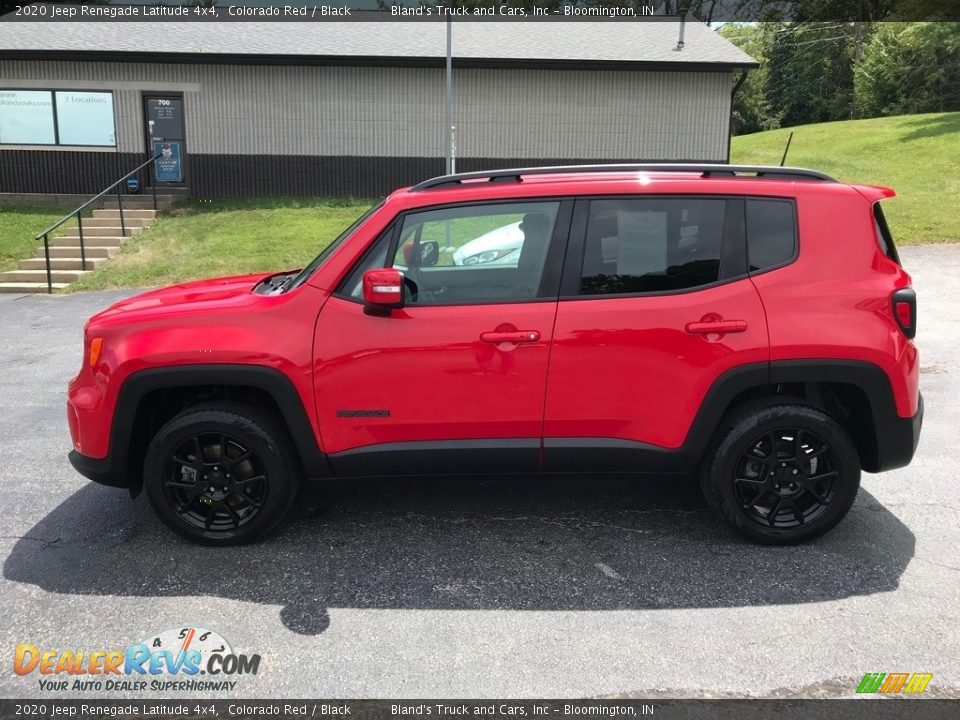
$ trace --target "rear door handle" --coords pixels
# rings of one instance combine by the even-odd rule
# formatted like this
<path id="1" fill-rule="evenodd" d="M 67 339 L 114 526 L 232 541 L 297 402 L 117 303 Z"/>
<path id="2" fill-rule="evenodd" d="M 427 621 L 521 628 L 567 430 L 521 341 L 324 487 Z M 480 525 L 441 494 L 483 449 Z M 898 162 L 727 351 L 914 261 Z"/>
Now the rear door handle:
<path id="1" fill-rule="evenodd" d="M 533 343 L 539 341 L 541 334 L 537 331 L 527 330 L 525 331 L 513 331 L 503 332 L 493 331 L 481 333 L 480 337 L 481 341 L 494 344 L 511 343 L 515 344 L 528 343 Z"/>
<path id="2" fill-rule="evenodd" d="M 685 327 L 686 332 L 693 334 L 702 334 L 700 335 L 713 334 L 737 333 L 746 331 L 747 327 L 746 321 L 742 320 L 717 320 L 713 321 L 703 321 L 687 323 Z"/>

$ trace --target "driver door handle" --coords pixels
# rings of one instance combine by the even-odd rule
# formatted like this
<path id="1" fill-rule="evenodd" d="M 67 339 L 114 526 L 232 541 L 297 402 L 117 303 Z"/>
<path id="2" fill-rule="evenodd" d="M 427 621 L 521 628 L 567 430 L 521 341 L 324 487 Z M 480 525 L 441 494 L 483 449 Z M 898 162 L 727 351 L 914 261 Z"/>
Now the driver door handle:
<path id="1" fill-rule="evenodd" d="M 480 337 L 481 341 L 494 344 L 509 343 L 517 344 L 526 343 L 533 343 L 540 340 L 540 332 L 531 330 L 525 330 L 523 331 L 517 331 L 501 332 L 493 331 L 481 333 Z"/>
<path id="2" fill-rule="evenodd" d="M 688 322 L 685 327 L 686 332 L 693 334 L 717 334 L 745 332 L 747 328 L 747 321 L 739 320 L 716 320 L 712 321 Z"/>

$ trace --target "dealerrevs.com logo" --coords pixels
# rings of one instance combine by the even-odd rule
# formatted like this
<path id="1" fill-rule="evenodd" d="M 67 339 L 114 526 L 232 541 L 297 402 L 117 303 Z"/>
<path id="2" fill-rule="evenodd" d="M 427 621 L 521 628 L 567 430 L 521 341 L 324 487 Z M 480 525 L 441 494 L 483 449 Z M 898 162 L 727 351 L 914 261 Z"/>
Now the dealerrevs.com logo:
<path id="1" fill-rule="evenodd" d="M 40 691 L 97 691 L 136 692 L 150 690 L 167 692 L 176 691 L 232 691 L 238 686 L 241 676 L 257 675 L 260 669 L 261 655 L 236 653 L 226 639 L 214 631 L 198 627 L 183 627 L 164 630 L 124 649 L 100 650 L 67 650 L 45 649 L 30 643 L 17 644 L 14 654 L 14 672 L 22 677 L 37 676 Z"/>

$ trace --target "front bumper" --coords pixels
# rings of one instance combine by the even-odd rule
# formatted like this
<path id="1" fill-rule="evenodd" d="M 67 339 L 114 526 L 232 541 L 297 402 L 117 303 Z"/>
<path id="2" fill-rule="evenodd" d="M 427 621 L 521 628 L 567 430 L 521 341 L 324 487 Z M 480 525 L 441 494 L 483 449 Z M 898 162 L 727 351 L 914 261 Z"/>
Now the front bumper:
<path id="1" fill-rule="evenodd" d="M 130 483 L 125 473 L 116 469 L 110 461 L 110 458 L 98 459 L 87 457 L 74 450 L 69 452 L 68 459 L 75 470 L 85 477 L 97 483 L 113 487 L 130 488 Z"/>
<path id="2" fill-rule="evenodd" d="M 924 406 L 922 394 L 919 394 L 917 413 L 909 418 L 894 417 L 886 419 L 875 418 L 877 435 L 877 455 L 879 467 L 873 471 L 878 472 L 904 467 L 910 463 L 918 445 L 923 422 Z"/>

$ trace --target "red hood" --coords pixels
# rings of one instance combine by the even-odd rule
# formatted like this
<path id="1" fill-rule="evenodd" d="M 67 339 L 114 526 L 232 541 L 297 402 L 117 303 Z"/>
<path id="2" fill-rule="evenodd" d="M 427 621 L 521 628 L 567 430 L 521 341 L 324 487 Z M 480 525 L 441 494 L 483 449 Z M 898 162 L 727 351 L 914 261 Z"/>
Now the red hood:
<path id="1" fill-rule="evenodd" d="M 254 295 L 251 291 L 256 284 L 273 273 L 252 274 L 201 280 L 166 287 L 150 291 L 119 301 L 91 318 L 91 322 L 116 318 L 121 315 L 127 317 L 131 314 L 139 314 L 152 316 L 173 311 L 204 311 L 233 308 L 243 304 L 254 302 L 262 296 Z"/>

